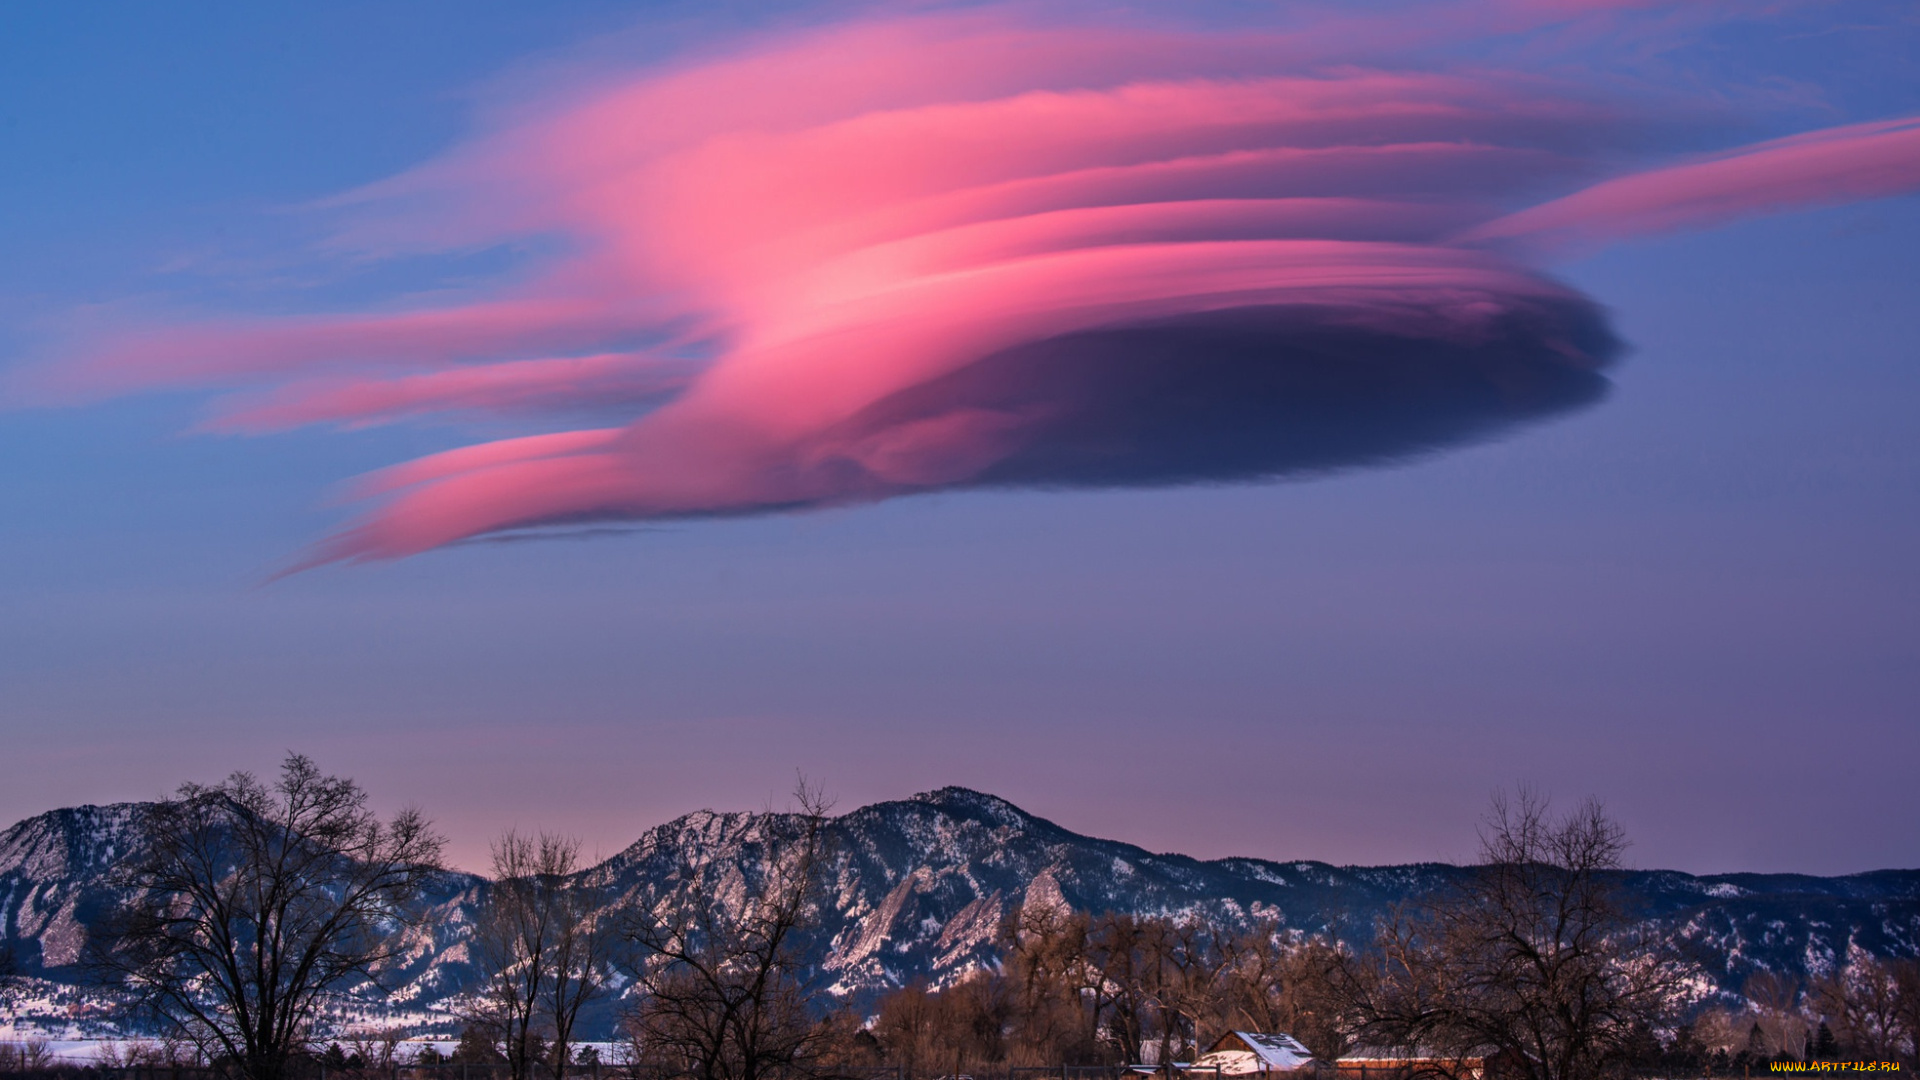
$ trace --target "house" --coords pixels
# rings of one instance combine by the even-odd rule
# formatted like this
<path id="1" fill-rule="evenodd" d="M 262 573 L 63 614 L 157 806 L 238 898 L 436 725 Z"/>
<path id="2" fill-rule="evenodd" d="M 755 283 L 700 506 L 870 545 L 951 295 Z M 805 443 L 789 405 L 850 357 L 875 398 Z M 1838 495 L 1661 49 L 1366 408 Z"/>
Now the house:
<path id="1" fill-rule="evenodd" d="M 1290 1073 L 1313 1065 L 1312 1054 L 1299 1042 L 1287 1034 L 1232 1031 L 1223 1035 L 1187 1068 L 1199 1072 L 1215 1071 L 1222 1076 L 1253 1076 L 1274 1073 Z"/>

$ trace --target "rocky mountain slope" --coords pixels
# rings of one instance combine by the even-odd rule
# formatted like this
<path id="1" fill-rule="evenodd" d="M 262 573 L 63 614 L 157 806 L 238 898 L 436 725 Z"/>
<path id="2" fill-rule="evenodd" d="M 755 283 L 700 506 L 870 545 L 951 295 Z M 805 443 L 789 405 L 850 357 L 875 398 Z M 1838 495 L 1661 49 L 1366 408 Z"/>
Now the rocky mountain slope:
<path id="1" fill-rule="evenodd" d="M 1064 903 L 1086 910 L 1206 916 L 1232 923 L 1268 918 L 1289 929 L 1359 938 L 1395 904 L 1452 881 L 1466 871 L 1443 863 L 1364 868 L 1240 858 L 1205 861 L 1074 834 L 988 794 L 951 788 L 854 810 L 829 822 L 833 859 L 812 957 L 835 994 L 862 998 L 917 977 L 943 982 L 991 961 L 993 933 L 1005 915 L 1025 903 Z M 1627 871 L 1621 883 L 1645 915 L 1670 927 L 1724 987 L 1735 988 L 1756 968 L 1818 974 L 1856 949 L 1877 955 L 1920 955 L 1920 870 L 1892 870 L 1842 877 L 1742 874 L 1697 876 L 1668 871 Z M 80 959 L 88 930 L 113 901 L 103 874 L 133 843 L 134 804 L 57 810 L 19 823 L 0 836 L 0 926 L 28 983 L 11 1004 L 16 1018 L 76 1034 L 110 1023 L 85 985 Z M 725 902 L 738 903 L 782 823 L 777 815 L 699 811 L 650 830 L 630 847 L 581 875 L 621 906 L 646 905 L 683 882 Z M 442 875 L 427 898 L 434 915 L 409 946 L 391 998 L 341 1016 L 444 1029 L 475 977 L 466 943 L 487 883 L 469 874 Z"/>

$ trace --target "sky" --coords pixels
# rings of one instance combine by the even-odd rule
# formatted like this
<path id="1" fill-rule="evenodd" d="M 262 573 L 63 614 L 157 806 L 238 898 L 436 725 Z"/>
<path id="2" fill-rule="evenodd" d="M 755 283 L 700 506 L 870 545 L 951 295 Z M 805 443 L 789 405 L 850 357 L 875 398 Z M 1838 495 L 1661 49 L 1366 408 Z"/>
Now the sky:
<path id="1" fill-rule="evenodd" d="M 1901 3 L 1486 2 L 1137 5 L 421 3 L 402 5 L 13 5 L 0 24 L 0 820 L 67 805 L 148 798 L 300 751 L 365 785 L 377 806 L 422 805 L 472 869 L 504 828 L 560 830 L 603 856 L 684 811 L 779 806 L 799 771 L 848 808 L 956 783 L 992 792 L 1072 829 L 1167 851 L 1367 864 L 1470 857 L 1489 794 L 1525 782 L 1567 802 L 1597 795 L 1628 830 L 1637 867 L 1837 873 L 1920 865 L 1920 424 L 1920 79 L 1920 16 Z"/>

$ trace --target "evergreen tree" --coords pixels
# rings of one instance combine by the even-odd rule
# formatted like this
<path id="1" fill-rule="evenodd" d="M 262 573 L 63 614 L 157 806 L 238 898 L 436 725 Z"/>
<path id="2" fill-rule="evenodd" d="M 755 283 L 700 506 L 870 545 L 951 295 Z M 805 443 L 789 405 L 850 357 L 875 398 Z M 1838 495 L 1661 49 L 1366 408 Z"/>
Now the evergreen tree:
<path id="1" fill-rule="evenodd" d="M 462 1029 L 455 1048 L 448 1061 L 454 1064 L 499 1064 L 506 1060 L 499 1050 L 491 1032 L 477 1025 L 470 1025 Z"/>

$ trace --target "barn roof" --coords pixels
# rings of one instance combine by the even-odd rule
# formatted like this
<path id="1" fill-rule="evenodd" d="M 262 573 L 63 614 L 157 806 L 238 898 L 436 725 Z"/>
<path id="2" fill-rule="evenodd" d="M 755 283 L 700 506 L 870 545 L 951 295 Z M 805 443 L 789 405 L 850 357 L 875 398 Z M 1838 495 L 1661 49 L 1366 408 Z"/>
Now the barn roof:
<path id="1" fill-rule="evenodd" d="M 1216 1041 L 1207 1053 L 1193 1063 L 1199 1067 L 1218 1065 L 1224 1074 L 1289 1071 L 1311 1064 L 1312 1054 L 1298 1041 L 1288 1034 L 1234 1031 L 1226 1034 Z"/>

